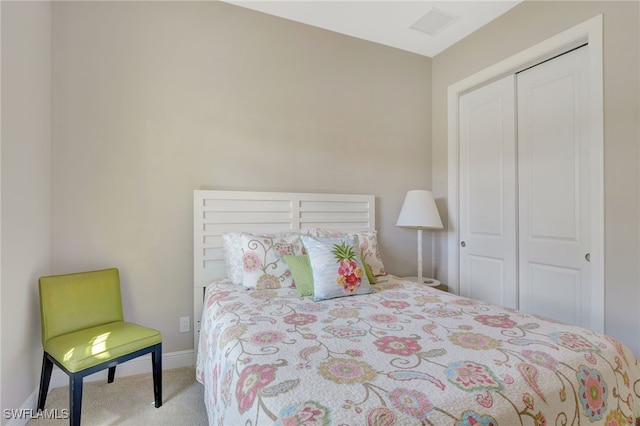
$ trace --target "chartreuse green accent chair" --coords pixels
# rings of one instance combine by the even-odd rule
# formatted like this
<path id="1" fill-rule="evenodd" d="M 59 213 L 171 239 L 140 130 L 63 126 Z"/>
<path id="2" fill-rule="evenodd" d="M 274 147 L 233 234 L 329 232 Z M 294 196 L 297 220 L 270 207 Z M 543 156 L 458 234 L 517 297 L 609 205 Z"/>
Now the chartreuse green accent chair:
<path id="1" fill-rule="evenodd" d="M 83 377 L 108 368 L 108 384 L 114 381 L 116 365 L 151 352 L 155 408 L 162 406 L 162 359 L 162 340 L 160 331 L 124 321 L 118 268 L 95 271 L 40 277 L 39 284 L 42 336 L 44 352 L 37 409 L 43 411 L 54 363 L 69 376 L 70 425 L 80 425 Z"/>

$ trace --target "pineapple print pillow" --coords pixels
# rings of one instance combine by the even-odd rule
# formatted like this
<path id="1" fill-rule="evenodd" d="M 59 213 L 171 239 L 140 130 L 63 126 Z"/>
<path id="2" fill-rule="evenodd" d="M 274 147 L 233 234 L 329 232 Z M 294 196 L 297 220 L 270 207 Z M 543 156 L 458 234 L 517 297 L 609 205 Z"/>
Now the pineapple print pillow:
<path id="1" fill-rule="evenodd" d="M 380 276 L 387 275 L 382 259 L 377 240 L 377 231 L 365 231 L 349 232 L 332 230 L 321 228 L 308 228 L 303 232 L 307 235 L 318 237 L 332 237 L 336 238 L 343 237 L 358 237 L 359 251 L 361 257 L 371 284 L 375 283 L 375 277 Z"/>
<path id="2" fill-rule="evenodd" d="M 362 260 L 359 254 L 357 237 L 344 237 L 340 238 L 324 237 L 314 237 L 302 235 L 302 240 L 310 260 L 313 277 L 313 299 L 317 301 L 327 299 L 369 293 L 373 290 L 364 269 Z"/>

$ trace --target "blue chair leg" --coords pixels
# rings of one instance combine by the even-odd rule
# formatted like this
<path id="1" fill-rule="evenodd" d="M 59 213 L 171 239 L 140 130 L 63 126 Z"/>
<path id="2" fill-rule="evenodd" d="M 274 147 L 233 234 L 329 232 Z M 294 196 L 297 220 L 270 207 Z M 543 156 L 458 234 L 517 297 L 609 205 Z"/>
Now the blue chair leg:
<path id="1" fill-rule="evenodd" d="M 112 383 L 114 380 L 116 367 L 115 366 L 108 368 L 108 383 Z"/>
<path id="2" fill-rule="evenodd" d="M 152 353 L 152 361 L 153 379 L 154 391 L 155 407 L 158 408 L 162 405 L 162 345 L 160 342 L 154 349 Z"/>
<path id="3" fill-rule="evenodd" d="M 83 383 L 83 376 L 79 374 L 70 374 L 70 392 L 69 396 L 70 404 L 70 426 L 80 426 L 81 414 L 82 399 Z"/>
<path id="4" fill-rule="evenodd" d="M 44 410 L 46 400 L 52 372 L 53 366 L 53 362 L 49 358 L 46 352 L 44 352 L 41 375 L 37 408 L 38 411 Z"/>

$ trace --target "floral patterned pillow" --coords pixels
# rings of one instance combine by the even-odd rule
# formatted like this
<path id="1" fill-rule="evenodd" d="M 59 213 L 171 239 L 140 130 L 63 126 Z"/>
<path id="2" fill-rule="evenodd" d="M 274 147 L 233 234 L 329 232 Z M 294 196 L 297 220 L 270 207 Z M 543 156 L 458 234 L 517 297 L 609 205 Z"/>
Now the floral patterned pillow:
<path id="1" fill-rule="evenodd" d="M 258 289 L 289 287 L 295 286 L 291 271 L 284 260 L 283 255 L 300 255 L 305 253 L 299 234 L 295 233 L 265 234 L 259 235 L 247 233 L 241 233 L 242 250 L 243 278 L 242 284 L 247 288 Z"/>
<path id="2" fill-rule="evenodd" d="M 372 277 L 388 275 L 384 267 L 379 249 L 377 238 L 377 231 L 368 231 L 350 232 L 338 231 L 321 228 L 310 228 L 304 231 L 308 235 L 319 237 L 330 237 L 339 238 L 345 236 L 350 237 L 357 236 L 359 243 L 360 255 L 364 262 L 367 269 L 367 274 L 372 284 L 375 283 L 375 279 L 370 279 Z"/>
<path id="3" fill-rule="evenodd" d="M 364 270 L 363 264 L 358 252 L 358 237 L 344 237 L 340 238 L 324 237 L 314 237 L 302 234 L 301 238 L 308 253 L 313 275 L 313 300 L 321 300 L 353 295 L 370 293 L 372 288 Z"/>

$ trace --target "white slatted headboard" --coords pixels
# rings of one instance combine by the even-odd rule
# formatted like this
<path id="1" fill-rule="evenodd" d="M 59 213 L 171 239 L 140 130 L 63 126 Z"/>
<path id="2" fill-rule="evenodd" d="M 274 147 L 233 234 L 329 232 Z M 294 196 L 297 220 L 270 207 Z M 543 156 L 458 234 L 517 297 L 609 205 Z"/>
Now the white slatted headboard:
<path id="1" fill-rule="evenodd" d="M 194 352 L 197 352 L 205 286 L 214 279 L 226 277 L 222 244 L 222 233 L 246 231 L 246 232 L 267 233 L 291 230 L 295 231 L 313 227 L 354 231 L 375 229 L 375 196 L 368 195 L 298 193 L 195 190 L 194 196 Z"/>

